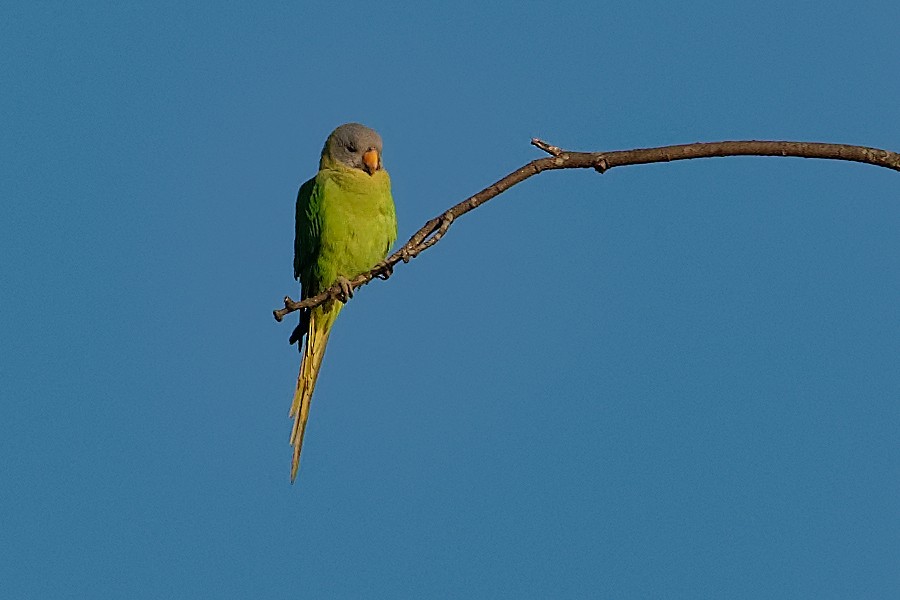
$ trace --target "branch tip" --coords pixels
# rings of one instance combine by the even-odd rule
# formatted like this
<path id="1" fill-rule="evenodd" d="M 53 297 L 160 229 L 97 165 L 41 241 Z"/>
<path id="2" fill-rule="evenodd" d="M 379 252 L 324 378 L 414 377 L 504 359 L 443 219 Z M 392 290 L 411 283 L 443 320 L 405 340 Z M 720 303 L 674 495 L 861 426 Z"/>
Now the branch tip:
<path id="1" fill-rule="evenodd" d="M 538 138 L 532 138 L 531 144 L 543 151 L 553 156 L 557 157 L 561 155 L 564 151 L 560 148 L 556 146 L 550 144 Z"/>

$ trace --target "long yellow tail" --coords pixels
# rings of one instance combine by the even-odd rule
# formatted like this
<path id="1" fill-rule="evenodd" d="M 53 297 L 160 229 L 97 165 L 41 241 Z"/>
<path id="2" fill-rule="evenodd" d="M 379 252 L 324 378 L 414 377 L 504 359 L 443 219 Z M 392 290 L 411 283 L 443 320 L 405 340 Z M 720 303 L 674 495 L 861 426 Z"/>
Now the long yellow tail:
<path id="1" fill-rule="evenodd" d="M 311 400 L 331 329 L 338 307 L 334 307 L 331 311 L 325 312 L 315 309 L 311 312 L 305 348 L 303 353 L 297 382 L 290 412 L 290 416 L 295 418 L 290 440 L 293 447 L 293 455 L 291 471 L 291 482 L 293 483 L 297 474 L 306 425 L 308 420 Z"/>

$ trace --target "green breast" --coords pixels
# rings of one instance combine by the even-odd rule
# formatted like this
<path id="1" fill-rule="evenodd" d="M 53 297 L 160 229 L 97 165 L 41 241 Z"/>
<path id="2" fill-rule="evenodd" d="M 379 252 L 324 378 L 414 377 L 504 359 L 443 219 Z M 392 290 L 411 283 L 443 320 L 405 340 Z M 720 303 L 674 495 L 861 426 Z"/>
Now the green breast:
<path id="1" fill-rule="evenodd" d="M 396 239 L 397 229 L 395 211 L 390 189 L 390 179 L 386 171 L 382 170 L 372 175 L 356 170 L 325 169 L 319 173 L 317 183 L 322 185 L 320 244 L 317 260 L 317 278 L 322 286 L 328 286 L 340 276 L 351 278 L 369 270 L 385 257 Z"/>

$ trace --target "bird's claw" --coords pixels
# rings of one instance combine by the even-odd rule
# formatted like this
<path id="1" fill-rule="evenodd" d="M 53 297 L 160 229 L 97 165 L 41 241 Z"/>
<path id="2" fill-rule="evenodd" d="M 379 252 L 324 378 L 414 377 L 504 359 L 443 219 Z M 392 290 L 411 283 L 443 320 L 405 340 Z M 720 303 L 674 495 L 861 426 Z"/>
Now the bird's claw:
<path id="1" fill-rule="evenodd" d="M 347 303 L 353 296 L 353 288 L 349 280 L 343 276 L 339 276 L 336 282 L 340 289 L 337 295 L 338 300 L 343 303 Z"/>
<path id="2" fill-rule="evenodd" d="M 383 260 L 376 265 L 376 268 L 383 270 L 376 277 L 382 280 L 387 280 L 393 273 L 393 266 L 388 263 L 388 262 Z"/>

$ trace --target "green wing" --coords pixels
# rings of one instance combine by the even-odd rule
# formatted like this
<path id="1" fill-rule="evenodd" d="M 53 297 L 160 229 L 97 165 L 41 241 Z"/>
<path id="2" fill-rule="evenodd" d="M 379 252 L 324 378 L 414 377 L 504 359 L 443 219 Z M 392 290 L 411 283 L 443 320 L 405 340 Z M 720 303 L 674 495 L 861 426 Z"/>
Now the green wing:
<path id="1" fill-rule="evenodd" d="M 303 184 L 298 191 L 295 211 L 294 276 L 301 283 L 301 300 L 316 295 L 320 290 L 320 283 L 316 275 L 317 271 L 316 266 L 321 243 L 322 218 L 321 207 L 323 195 L 322 186 L 316 176 Z M 288 340 L 292 344 L 299 342 L 308 331 L 310 315 L 309 310 L 302 310 L 300 314 L 300 321 Z"/>
<path id="2" fill-rule="evenodd" d="M 322 224 L 321 204 L 323 195 L 322 188 L 315 177 L 302 184 L 299 190 L 296 203 L 296 219 L 294 257 L 294 277 L 300 281 L 301 287 L 301 298 L 305 299 L 318 293 L 321 282 L 316 280 L 314 267 L 319 253 Z"/>

